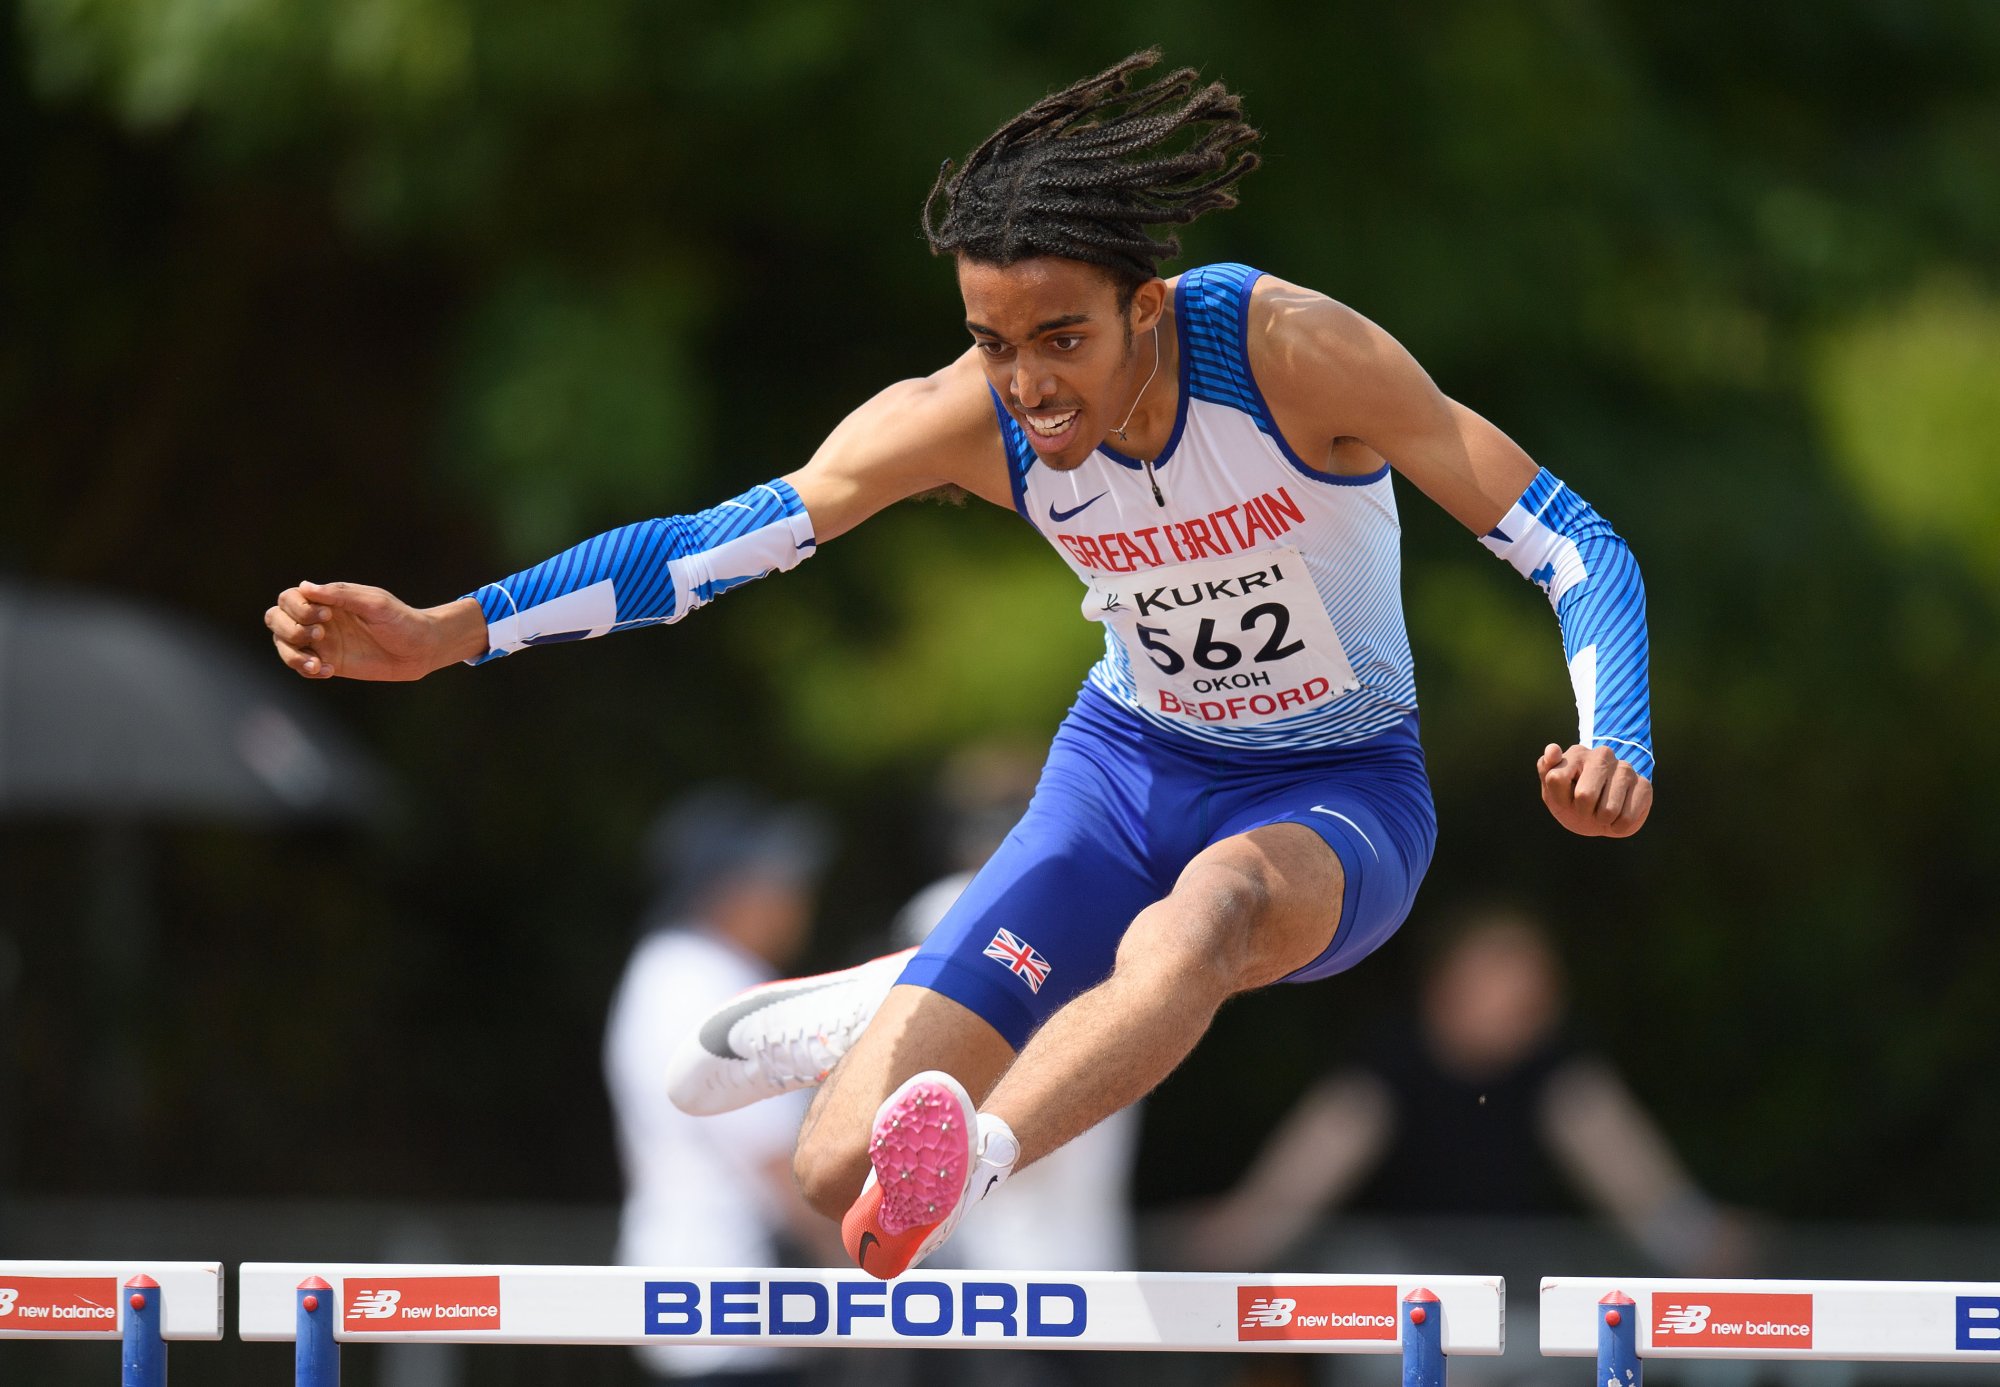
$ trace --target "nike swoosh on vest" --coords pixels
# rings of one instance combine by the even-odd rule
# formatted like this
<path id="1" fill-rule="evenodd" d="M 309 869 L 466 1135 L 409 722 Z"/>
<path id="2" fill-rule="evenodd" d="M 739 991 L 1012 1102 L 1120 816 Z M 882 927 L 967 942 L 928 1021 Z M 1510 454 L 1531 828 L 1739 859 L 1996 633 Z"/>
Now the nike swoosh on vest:
<path id="1" fill-rule="evenodd" d="M 1056 523 L 1063 523 L 1077 515 L 1103 497 L 1109 492 L 1102 492 L 1070 510 L 1058 511 L 1051 501 L 1048 513 L 1051 520 Z"/>

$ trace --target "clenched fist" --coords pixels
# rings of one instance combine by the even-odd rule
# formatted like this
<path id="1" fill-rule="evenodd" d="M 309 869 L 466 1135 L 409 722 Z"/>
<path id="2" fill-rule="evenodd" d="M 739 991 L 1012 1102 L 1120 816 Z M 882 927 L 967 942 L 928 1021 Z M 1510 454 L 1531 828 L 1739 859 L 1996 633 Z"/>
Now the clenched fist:
<path id="1" fill-rule="evenodd" d="M 427 609 L 414 609 L 382 588 L 342 582 L 324 584 L 305 582 L 283 591 L 264 617 L 282 661 L 308 679 L 339 677 L 377 681 L 417 680 L 449 664 L 480 656 L 487 649 L 483 614 L 475 601 L 464 599 Z"/>
<path id="2" fill-rule="evenodd" d="M 1578 743 L 1565 750 L 1551 742 L 1536 763 L 1542 799 L 1559 823 L 1581 836 L 1627 837 L 1637 832 L 1650 814 L 1653 796 L 1651 783 L 1607 747 L 1587 748 Z"/>

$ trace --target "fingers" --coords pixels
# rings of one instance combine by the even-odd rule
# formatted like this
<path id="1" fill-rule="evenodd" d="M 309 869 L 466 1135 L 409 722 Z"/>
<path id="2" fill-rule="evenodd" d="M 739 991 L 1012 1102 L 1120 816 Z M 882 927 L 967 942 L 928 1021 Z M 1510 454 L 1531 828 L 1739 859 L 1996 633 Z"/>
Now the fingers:
<path id="1" fill-rule="evenodd" d="M 1577 744 L 1562 752 L 1551 744 L 1537 761 L 1543 801 L 1561 824 L 1583 836 L 1626 837 L 1638 831 L 1649 814 L 1652 801 L 1652 785 L 1609 747 L 1587 748 Z"/>
<path id="2" fill-rule="evenodd" d="M 300 583 L 297 589 L 304 598 L 322 606 L 350 611 L 364 618 L 372 619 L 388 614 L 396 601 L 384 588 L 344 582 L 318 583 L 307 580 Z"/>
<path id="3" fill-rule="evenodd" d="M 282 602 L 268 610 L 265 615 L 265 624 L 279 643 L 299 648 L 311 647 L 325 639 L 325 629 L 316 618 L 310 626 L 288 612 Z"/>
<path id="4" fill-rule="evenodd" d="M 330 616 L 326 609 L 304 598 L 298 589 L 287 589 L 266 613 L 264 619 L 280 658 L 287 666 L 307 678 L 330 678 L 334 670 L 316 647 L 327 637 L 323 622 Z"/>
<path id="5" fill-rule="evenodd" d="M 1600 747 L 1592 749 L 1580 749 L 1580 763 L 1575 782 L 1573 802 L 1576 812 L 1589 818 L 1600 826 L 1607 822 L 1607 803 L 1613 797 L 1613 787 L 1620 764 L 1611 748 Z M 1623 790 L 1617 792 L 1616 799 L 1622 803 Z M 1616 814 L 1613 808 L 1608 817 L 1615 818 Z"/>
<path id="6" fill-rule="evenodd" d="M 308 678 L 331 678 L 334 673 L 333 667 L 322 659 L 316 651 L 287 643 L 274 635 L 273 643 L 281 660 L 296 673 Z"/>
<path id="7" fill-rule="evenodd" d="M 1621 763 L 1621 769 L 1631 773 L 1632 787 L 1617 821 L 1607 829 L 1608 836 L 1629 837 L 1642 827 L 1650 813 L 1653 796 L 1651 781 Z"/>
<path id="8" fill-rule="evenodd" d="M 300 623 L 323 622 L 329 618 L 330 612 L 324 605 L 310 597 L 298 587 L 291 587 L 279 593 L 276 606 L 293 620 Z"/>
<path id="9" fill-rule="evenodd" d="M 1578 768 L 1575 748 L 1570 752 L 1564 752 L 1554 744 L 1549 744 L 1537 764 L 1543 801 L 1560 821 L 1568 822 L 1573 801 L 1575 784 Z"/>
<path id="10" fill-rule="evenodd" d="M 277 602 L 264 616 L 281 659 L 296 672 L 308 678 L 330 678 L 336 673 L 331 658 L 344 647 L 341 632 L 351 635 L 356 619 L 364 626 L 393 619 L 401 605 L 382 588 L 343 582 L 319 583 L 307 580 L 280 593 Z"/>

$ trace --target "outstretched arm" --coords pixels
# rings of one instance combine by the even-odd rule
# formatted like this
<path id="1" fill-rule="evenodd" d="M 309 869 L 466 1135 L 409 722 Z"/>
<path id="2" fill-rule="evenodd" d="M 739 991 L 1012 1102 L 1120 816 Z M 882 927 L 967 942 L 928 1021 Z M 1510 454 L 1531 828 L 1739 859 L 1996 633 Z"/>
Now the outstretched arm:
<path id="1" fill-rule="evenodd" d="M 1594 510 L 1481 415 L 1445 397 L 1418 363 L 1390 335 L 1351 309 L 1310 291 L 1276 282 L 1259 292 L 1252 330 L 1260 380 L 1291 433 L 1294 420 L 1324 454 L 1337 442 L 1359 441 L 1375 451 L 1547 594 L 1557 613 L 1579 714 L 1579 737 L 1566 749 L 1551 741 L 1536 763 L 1542 798 L 1557 820 L 1580 835 L 1625 837 L 1637 831 L 1651 811 L 1653 766 L 1644 593 L 1638 569 L 1625 543 Z"/>
<path id="2" fill-rule="evenodd" d="M 454 662 L 481 662 L 530 647 L 677 621 L 723 592 L 764 575 L 794 567 L 818 546 L 898 500 L 949 484 L 1009 505 L 1004 460 L 982 376 L 964 359 L 932 377 L 893 385 L 847 417 L 802 469 L 697 514 L 648 520 L 607 532 L 451 603 L 415 609 L 383 589 L 348 583 L 303 583 L 284 591 L 265 617 L 281 659 L 302 676 L 414 680 Z"/>

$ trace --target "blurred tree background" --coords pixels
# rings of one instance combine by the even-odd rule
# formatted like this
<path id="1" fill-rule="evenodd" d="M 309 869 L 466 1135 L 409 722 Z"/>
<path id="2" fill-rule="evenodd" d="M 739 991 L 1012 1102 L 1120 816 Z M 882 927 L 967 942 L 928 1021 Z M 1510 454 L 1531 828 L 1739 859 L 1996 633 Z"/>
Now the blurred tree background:
<path id="1" fill-rule="evenodd" d="M 1217 6 L 1166 0 L 1022 13 L 857 0 L 11 0 L 0 26 L 0 576 L 91 587 L 199 616 L 263 659 L 262 609 L 300 577 L 378 582 L 418 602 L 447 599 L 613 523 L 697 507 L 796 466 L 848 407 L 962 350 L 951 267 L 926 256 L 915 213 L 937 167 L 1038 95 L 1152 41 L 1239 89 L 1268 139 L 1240 209 L 1194 228 L 1183 263 L 1240 258 L 1344 299 L 1397 333 L 1439 380 L 1594 500 L 1635 546 L 1649 584 L 1661 784 L 1654 822 L 1629 844 L 1568 839 L 1537 804 L 1531 761 L 1575 726 L 1554 623 L 1542 599 L 1405 486 L 1406 590 L 1443 837 L 1417 917 L 1365 974 L 1240 1002 L 1151 1111 L 1145 1194 L 1159 1200 L 1219 1185 L 1269 1118 L 1401 991 L 1442 906 L 1495 891 L 1545 910 L 1568 945 L 1582 1011 L 1720 1196 L 1780 1213 L 2000 1219 L 1996 906 L 2000 533 L 2000 7 L 1981 0 L 1662 5 L 1625 0 Z M 1011 515 L 903 506 L 782 580 L 752 587 L 685 625 L 398 686 L 299 686 L 376 749 L 403 784 L 389 830 L 153 826 L 134 834 L 157 930 L 145 990 L 124 1017 L 144 1064 L 115 1095 L 84 1082 L 101 980 L 85 943 L 91 836 L 55 819 L 0 823 L 13 952 L 16 1192 L 606 1199 L 617 1185 L 595 1054 L 641 896 L 634 846 L 650 813 L 679 788 L 725 773 L 830 805 L 848 828 L 816 957 L 845 960 L 936 867 L 926 789 L 940 756 L 976 734 L 1048 735 L 1098 645 L 1063 565 Z"/>

